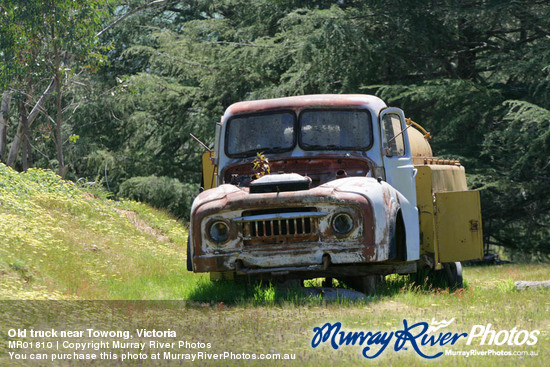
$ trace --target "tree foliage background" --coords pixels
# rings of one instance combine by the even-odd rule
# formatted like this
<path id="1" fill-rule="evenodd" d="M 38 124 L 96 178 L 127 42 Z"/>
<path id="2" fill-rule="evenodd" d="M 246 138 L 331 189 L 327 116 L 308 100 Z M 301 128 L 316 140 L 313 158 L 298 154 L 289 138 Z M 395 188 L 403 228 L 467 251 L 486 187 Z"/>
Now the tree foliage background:
<path id="1" fill-rule="evenodd" d="M 61 144 L 68 179 L 101 180 L 115 194 L 124 189 L 168 184 L 191 191 L 199 185 L 201 147 L 189 138 L 190 132 L 212 146 L 215 123 L 228 105 L 240 100 L 318 93 L 371 93 L 404 110 L 408 116 L 424 125 L 433 134 L 432 146 L 436 155 L 460 158 L 466 167 L 471 187 L 481 190 L 485 242 L 534 254 L 550 254 L 550 5 L 547 1 L 461 0 L 284 1 L 280 0 L 223 0 L 157 1 L 96 38 L 95 34 L 116 19 L 148 2 L 133 0 L 124 3 L 51 0 L 47 8 L 37 1 L 1 0 L 0 5 L 0 84 L 3 104 L 0 127 L 6 142 L 1 161 L 7 162 L 8 151 L 20 126 L 59 70 L 61 88 L 46 99 L 33 126 L 28 126 L 28 153 L 11 163 L 21 169 L 30 164 L 59 170 L 60 164 L 55 146 Z M 177 215 L 187 216 L 187 206 L 174 205 Z M 61 55 L 56 64 L 52 45 L 58 45 Z M 156 197 L 167 191 L 165 187 L 158 187 Z M 58 24 L 58 35 L 51 32 L 52 24 Z M 59 139 L 52 131 L 59 127 Z"/>

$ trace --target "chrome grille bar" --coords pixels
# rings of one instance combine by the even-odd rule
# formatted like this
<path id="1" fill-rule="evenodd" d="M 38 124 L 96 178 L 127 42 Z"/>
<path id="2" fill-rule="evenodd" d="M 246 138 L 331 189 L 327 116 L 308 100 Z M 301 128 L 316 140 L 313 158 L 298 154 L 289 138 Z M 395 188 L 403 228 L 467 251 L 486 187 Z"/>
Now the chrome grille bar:
<path id="1" fill-rule="evenodd" d="M 277 213 L 247 216 L 233 219 L 234 222 L 243 224 L 243 234 L 245 240 L 263 239 L 272 240 L 283 238 L 291 239 L 291 238 L 315 235 L 318 229 L 318 219 L 328 214 L 324 212 L 292 212 L 288 213 Z"/>

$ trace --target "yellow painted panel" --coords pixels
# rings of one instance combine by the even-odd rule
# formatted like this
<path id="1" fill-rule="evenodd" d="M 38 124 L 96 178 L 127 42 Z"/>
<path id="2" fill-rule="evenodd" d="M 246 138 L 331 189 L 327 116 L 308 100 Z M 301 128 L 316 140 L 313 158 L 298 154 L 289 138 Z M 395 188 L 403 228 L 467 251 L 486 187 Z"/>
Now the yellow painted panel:
<path id="1" fill-rule="evenodd" d="M 458 191 L 454 192 L 445 192 L 435 193 L 435 199 L 436 209 L 435 222 L 436 244 L 439 263 L 462 261 L 480 259 L 483 257 L 483 246 L 479 191 Z"/>
<path id="2" fill-rule="evenodd" d="M 216 178 L 217 172 L 216 167 L 211 160 L 214 156 L 214 152 L 207 151 L 202 154 L 202 166 L 203 182 L 203 186 L 205 190 L 212 188 L 216 186 Z"/>
<path id="3" fill-rule="evenodd" d="M 417 171 L 416 178 L 417 204 L 419 211 L 421 242 L 421 254 L 432 256 L 436 257 L 435 248 L 434 225 L 434 206 L 432 192 L 432 169 L 427 165 L 414 166 Z"/>
<path id="4" fill-rule="evenodd" d="M 429 165 L 432 172 L 432 191 L 434 192 L 462 191 L 467 191 L 467 186 L 464 166 L 450 165 Z"/>

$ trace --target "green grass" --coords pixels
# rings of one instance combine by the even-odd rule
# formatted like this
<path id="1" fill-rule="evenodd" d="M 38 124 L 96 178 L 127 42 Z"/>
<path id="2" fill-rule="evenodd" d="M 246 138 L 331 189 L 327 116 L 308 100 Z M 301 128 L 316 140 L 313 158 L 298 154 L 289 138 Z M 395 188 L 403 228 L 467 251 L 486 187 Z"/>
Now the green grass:
<path id="1" fill-rule="evenodd" d="M 206 299 L 215 288 L 218 292 L 232 293 L 231 283 L 227 282 L 212 285 L 203 293 L 204 301 L 140 302 L 49 302 L 44 304 L 28 301 L 24 304 L 0 302 L 0 308 L 10 316 L 0 319 L 5 328 L 31 326 L 37 329 L 56 327 L 60 329 L 81 330 L 89 328 L 105 330 L 132 330 L 143 327 L 160 330 L 174 329 L 178 335 L 165 341 L 208 342 L 212 344 L 211 353 L 223 351 L 265 353 L 272 351 L 296 354 L 297 360 L 292 362 L 272 362 L 267 365 L 298 365 L 303 366 L 350 365 L 361 366 L 366 365 L 419 366 L 433 363 L 452 366 L 474 365 L 493 366 L 545 366 L 550 352 L 550 292 L 546 290 L 515 291 L 507 285 L 515 279 L 516 268 L 520 269 L 521 278 L 544 279 L 549 278 L 547 267 L 542 265 L 509 265 L 487 267 L 466 267 L 465 274 L 471 282 L 467 289 L 453 292 L 443 289 L 422 289 L 399 279 L 390 280 L 390 287 L 397 286 L 397 291 L 379 293 L 371 300 L 356 302 L 325 302 L 318 298 L 295 299 L 269 285 L 246 291 L 243 287 L 240 301 L 230 303 Z M 393 343 L 377 360 L 367 361 L 360 355 L 361 348 L 349 346 L 334 350 L 325 344 L 314 350 L 310 346 L 314 328 L 328 322 L 341 322 L 344 330 L 367 331 L 393 331 L 403 328 L 403 318 L 411 323 L 424 321 L 430 323 L 433 317 L 437 321 L 455 319 L 447 331 L 469 333 L 473 326 L 491 324 L 493 330 L 541 330 L 536 346 L 491 346 L 475 344 L 468 347 L 463 341 L 453 346 L 436 347 L 425 350 L 434 353 L 448 349 L 464 351 L 475 350 L 535 351 L 539 356 L 511 357 L 473 357 L 443 356 L 432 362 L 420 358 L 411 350 L 392 351 Z M 236 361 L 203 361 L 198 365 L 241 365 Z M 199 291 L 211 283 L 206 281 L 198 285 Z M 178 352 L 192 353 L 198 350 L 185 349 Z M 0 365 L 4 355 L 0 349 Z M 252 362 L 252 366 L 266 363 Z M 82 361 L 81 365 L 93 365 Z"/>
<path id="2" fill-rule="evenodd" d="M 550 267 L 546 264 L 514 264 L 464 267 L 465 289 L 455 291 L 428 284 L 417 285 L 405 277 L 387 276 L 387 285 L 370 298 L 360 301 L 341 300 L 327 301 L 318 296 L 308 296 L 298 289 L 284 290 L 266 283 L 258 285 L 225 281 L 212 283 L 207 276 L 188 273 L 185 268 L 186 233 L 185 224 L 145 205 L 127 201 L 117 202 L 91 195 L 60 179 L 49 171 L 33 170 L 21 175 L 0 164 L 0 301 L 0 365 L 13 365 L 15 361 L 6 359 L 7 330 L 11 328 L 82 330 L 89 328 L 108 330 L 133 330 L 141 328 L 178 331 L 174 341 L 211 342 L 212 348 L 207 352 L 294 353 L 298 360 L 290 362 L 271 362 L 266 364 L 311 366 L 330 365 L 435 365 L 544 366 L 550 354 L 550 291 L 546 289 L 517 291 L 512 287 L 516 280 L 550 280 Z M 493 330 L 541 330 L 536 346 L 466 346 L 463 342 L 448 348 L 456 350 L 522 350 L 539 352 L 538 357 L 462 357 L 444 356 L 432 362 L 420 358 L 411 350 L 396 352 L 390 346 L 379 359 L 366 361 L 361 355 L 359 347 L 348 346 L 335 350 L 325 345 L 313 350 L 310 346 L 314 328 L 328 322 L 341 322 L 345 330 L 390 331 L 402 328 L 404 319 L 413 322 L 431 322 L 433 317 L 437 321 L 455 319 L 448 331 L 469 333 L 474 325 L 492 324 Z M 202 361 L 196 365 L 241 365 L 243 361 Z M 74 302 L 70 300 L 179 300 L 175 301 Z M 102 361 L 91 363 L 81 361 L 80 365 L 110 365 L 119 363 Z M 309 285 L 320 286 L 320 280 L 312 280 Z M 250 365 L 265 365 L 267 362 L 251 362 Z"/>
<path id="3" fill-rule="evenodd" d="M 175 220 L 165 213 L 136 202 L 126 201 L 113 201 L 84 192 L 70 182 L 63 181 L 50 171 L 34 169 L 24 173 L 18 173 L 0 164 L 0 299 L 181 299 L 186 297 L 203 277 L 188 273 L 185 268 L 186 236 L 185 224 Z"/>

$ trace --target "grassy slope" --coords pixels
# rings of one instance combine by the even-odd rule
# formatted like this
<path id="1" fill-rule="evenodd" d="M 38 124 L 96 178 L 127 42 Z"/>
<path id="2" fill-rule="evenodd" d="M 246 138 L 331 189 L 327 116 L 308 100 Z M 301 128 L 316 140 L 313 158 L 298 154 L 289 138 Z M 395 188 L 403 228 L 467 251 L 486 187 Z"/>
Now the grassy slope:
<path id="1" fill-rule="evenodd" d="M 142 204 L 127 201 L 117 202 L 100 198 L 80 190 L 73 184 L 62 180 L 50 171 L 34 169 L 20 174 L 0 164 L 0 299 L 177 299 L 186 298 L 187 293 L 201 277 L 190 274 L 185 270 L 186 231 L 182 223 L 174 220 L 164 213 Z"/>
<path id="2" fill-rule="evenodd" d="M 23 303 L 0 302 L 0 363 L 7 361 L 5 351 L 5 328 L 34 327 L 38 328 L 130 330 L 137 327 L 178 330 L 177 340 L 212 342 L 209 352 L 268 352 L 295 353 L 300 361 L 272 364 L 281 365 L 377 364 L 390 365 L 423 365 L 427 362 L 410 351 L 395 352 L 390 348 L 378 360 L 368 361 L 361 357 L 359 347 L 345 347 L 336 351 L 326 346 L 315 349 L 310 348 L 313 327 L 340 320 L 346 330 L 398 330 L 404 319 L 414 322 L 456 318 L 449 331 L 469 332 L 474 325 L 491 323 L 494 330 L 525 329 L 542 331 L 535 347 L 491 347 L 496 350 L 525 350 L 539 352 L 538 357 L 440 357 L 435 363 L 447 365 L 545 365 L 550 353 L 550 292 L 546 290 L 514 291 L 513 280 L 550 280 L 550 268 L 546 265 L 505 265 L 490 267 L 467 267 L 464 271 L 468 288 L 452 293 L 445 290 L 414 287 L 402 278 L 391 277 L 387 288 L 371 300 L 359 302 L 325 302 L 319 298 L 309 298 L 297 293 L 284 294 L 272 289 L 249 289 L 229 283 L 210 283 L 205 277 L 188 273 L 185 269 L 185 253 L 186 233 L 183 225 L 160 212 L 134 202 L 115 202 L 91 196 L 47 171 L 33 170 L 21 175 L 0 164 L 0 299 L 173 299 L 194 300 L 181 303 L 138 304 L 134 303 Z M 451 348 L 457 350 L 492 349 L 486 346 L 467 346 L 462 343 Z M 178 352 L 193 352 L 197 350 L 179 350 Z M 104 361 L 98 365 L 112 365 Z"/>

